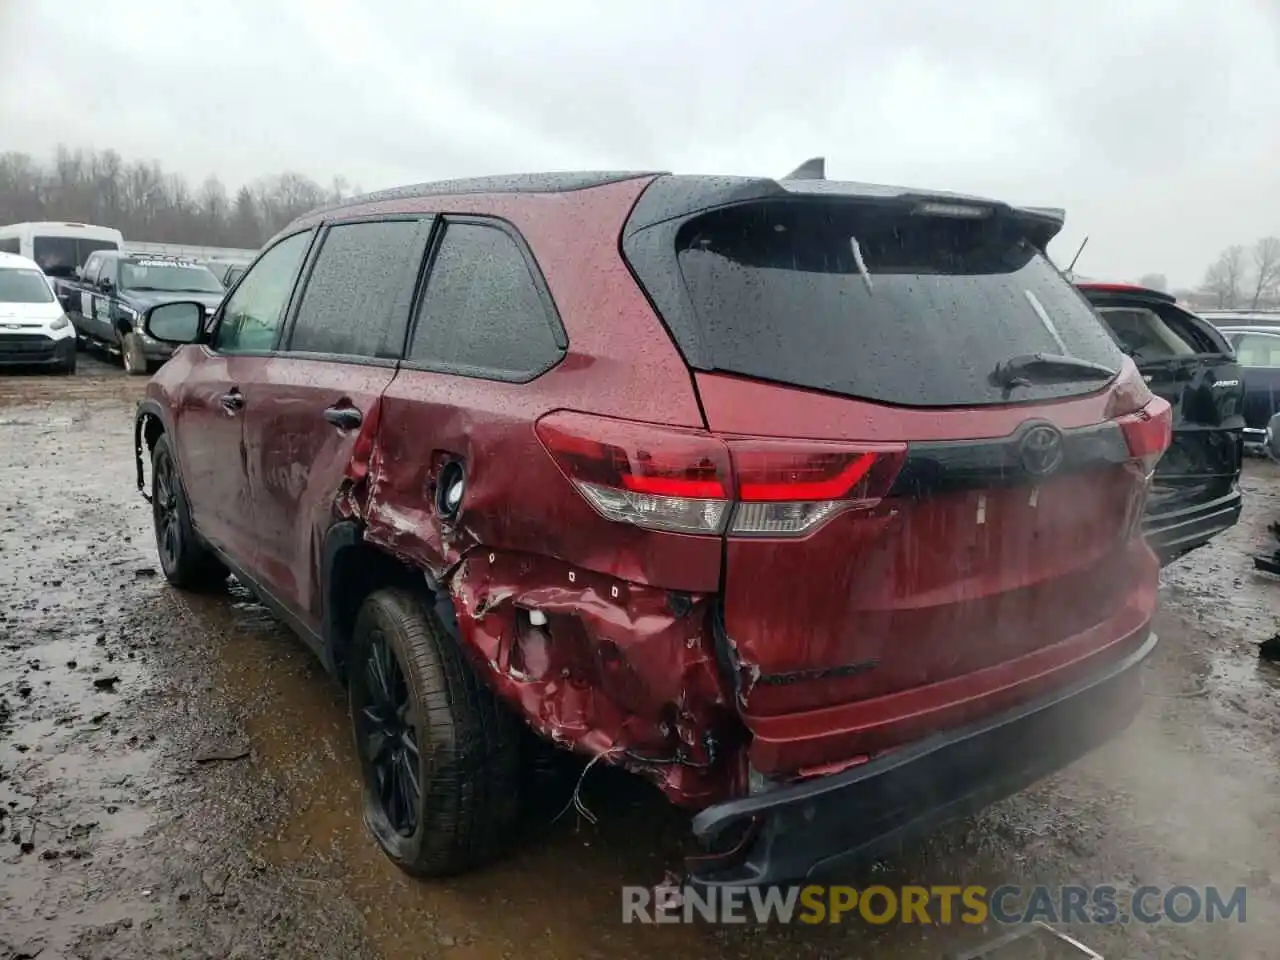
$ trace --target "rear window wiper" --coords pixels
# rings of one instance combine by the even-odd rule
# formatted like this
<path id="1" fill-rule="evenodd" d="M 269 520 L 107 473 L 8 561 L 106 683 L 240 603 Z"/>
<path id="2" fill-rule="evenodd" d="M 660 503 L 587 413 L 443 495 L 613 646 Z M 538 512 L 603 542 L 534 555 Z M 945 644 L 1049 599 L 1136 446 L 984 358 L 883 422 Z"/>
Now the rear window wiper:
<path id="1" fill-rule="evenodd" d="M 997 364 L 990 376 L 993 383 L 1006 389 L 1018 386 L 1028 386 L 1035 382 L 1086 380 L 1110 380 L 1120 372 L 1104 365 L 1063 355 L 1046 353 L 1038 353 L 1014 356 Z"/>

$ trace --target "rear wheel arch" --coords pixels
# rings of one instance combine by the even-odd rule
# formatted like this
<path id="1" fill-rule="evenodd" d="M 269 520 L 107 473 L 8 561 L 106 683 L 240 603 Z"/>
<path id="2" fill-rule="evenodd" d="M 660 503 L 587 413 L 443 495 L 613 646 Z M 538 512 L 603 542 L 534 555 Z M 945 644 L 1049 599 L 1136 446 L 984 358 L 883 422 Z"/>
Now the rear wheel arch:
<path id="1" fill-rule="evenodd" d="M 396 587 L 415 592 L 434 602 L 435 611 L 448 632 L 457 640 L 457 631 L 451 596 L 428 575 L 364 539 L 362 524 L 354 520 L 344 520 L 333 525 L 326 534 L 321 555 L 322 619 L 325 642 L 330 661 L 337 676 L 345 685 L 347 663 L 356 620 L 363 602 L 374 590 Z"/>

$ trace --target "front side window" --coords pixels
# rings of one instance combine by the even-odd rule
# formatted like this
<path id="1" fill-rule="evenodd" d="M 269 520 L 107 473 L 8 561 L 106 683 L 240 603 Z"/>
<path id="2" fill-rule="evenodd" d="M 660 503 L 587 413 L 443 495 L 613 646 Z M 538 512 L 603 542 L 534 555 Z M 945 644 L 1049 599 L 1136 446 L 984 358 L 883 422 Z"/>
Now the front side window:
<path id="1" fill-rule="evenodd" d="M 132 258 L 120 261 L 120 287 L 124 290 L 179 293 L 187 292 L 200 293 L 220 293 L 223 289 L 216 277 L 207 267 L 188 261 L 144 258 Z"/>
<path id="2" fill-rule="evenodd" d="M 54 298 L 45 276 L 36 270 L 26 269 L 0 269 L 0 303 L 39 304 L 52 302 Z"/>
<path id="3" fill-rule="evenodd" d="M 550 368 L 561 355 L 547 309 L 526 260 L 515 240 L 500 228 L 466 222 L 448 224 L 432 266 L 418 314 L 408 360 L 422 365 L 453 370 L 459 373 L 519 380 Z"/>
<path id="4" fill-rule="evenodd" d="M 300 301 L 289 343 L 290 351 L 362 357 L 400 357 L 416 273 L 418 220 L 338 224 L 326 232 Z M 398 331 L 397 336 L 387 337 L 390 327 Z M 391 322 L 396 311 L 400 312 L 396 324 Z"/>
<path id="5" fill-rule="evenodd" d="M 305 231 L 282 240 L 260 258 L 224 305 L 222 318 L 215 335 L 213 348 L 221 353 L 250 353 L 270 351 L 274 348 L 299 269 L 311 241 L 312 231 Z"/>

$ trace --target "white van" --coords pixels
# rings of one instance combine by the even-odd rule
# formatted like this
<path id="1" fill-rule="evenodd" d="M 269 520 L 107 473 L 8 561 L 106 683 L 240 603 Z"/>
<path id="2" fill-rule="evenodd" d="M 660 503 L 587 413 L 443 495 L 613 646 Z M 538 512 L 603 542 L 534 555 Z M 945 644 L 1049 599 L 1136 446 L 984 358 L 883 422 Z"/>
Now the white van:
<path id="1" fill-rule="evenodd" d="M 7 366 L 49 366 L 66 373 L 75 372 L 77 336 L 73 327 L 55 296 L 50 282 L 32 259 L 0 252 L 0 369 Z"/>
<path id="2" fill-rule="evenodd" d="M 74 275 L 75 270 L 83 266 L 90 253 L 99 250 L 119 250 L 123 248 L 124 238 L 118 229 L 75 222 L 27 222 L 0 227 L 0 252 L 19 255 L 35 261 L 48 277 L 55 278 L 68 278 Z"/>

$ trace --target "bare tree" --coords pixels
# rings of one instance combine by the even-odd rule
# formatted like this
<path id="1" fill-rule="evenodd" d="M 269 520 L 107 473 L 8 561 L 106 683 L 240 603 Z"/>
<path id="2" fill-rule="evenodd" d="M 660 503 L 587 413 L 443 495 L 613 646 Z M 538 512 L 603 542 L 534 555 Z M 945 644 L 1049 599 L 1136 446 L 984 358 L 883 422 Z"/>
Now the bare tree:
<path id="1" fill-rule="evenodd" d="M 1245 268 L 1245 250 L 1243 246 L 1234 245 L 1225 249 L 1207 271 L 1202 288 L 1204 292 L 1217 297 L 1217 307 L 1224 309 L 1235 308 L 1241 300 Z"/>
<path id="2" fill-rule="evenodd" d="M 1158 273 L 1150 273 L 1142 276 L 1138 281 L 1140 285 L 1155 290 L 1162 291 L 1167 291 L 1168 287 L 1168 281 L 1166 275 Z"/>
<path id="3" fill-rule="evenodd" d="M 1254 248 L 1253 254 L 1255 273 L 1255 287 L 1250 309 L 1256 310 L 1264 297 L 1274 297 L 1280 289 L 1280 237 L 1270 236 L 1258 240 Z"/>
<path id="4" fill-rule="evenodd" d="M 59 147 L 51 161 L 45 164 L 18 152 L 0 153 L 0 224 L 33 220 L 69 220 L 115 226 L 131 240 L 256 247 L 295 217 L 317 206 L 351 195 L 346 179 L 337 176 L 327 188 L 298 173 L 285 173 L 263 178 L 235 192 L 233 201 L 219 179 L 210 175 L 195 191 L 183 177 L 168 174 L 154 161 L 125 162 L 115 151 L 95 152 Z"/>

